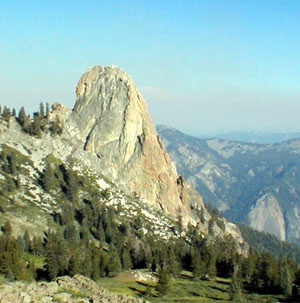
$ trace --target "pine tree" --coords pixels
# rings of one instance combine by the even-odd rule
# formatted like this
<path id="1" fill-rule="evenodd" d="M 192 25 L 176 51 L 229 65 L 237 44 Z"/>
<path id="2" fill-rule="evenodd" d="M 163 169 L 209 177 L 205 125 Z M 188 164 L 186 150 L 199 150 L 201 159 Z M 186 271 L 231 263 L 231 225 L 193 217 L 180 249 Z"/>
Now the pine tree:
<path id="1" fill-rule="evenodd" d="M 170 289 L 170 278 L 166 270 L 165 269 L 161 269 L 159 272 L 158 280 L 157 284 L 155 288 L 159 295 L 160 296 L 165 296 L 168 292 Z"/>
<path id="2" fill-rule="evenodd" d="M 122 268 L 125 270 L 131 269 L 132 267 L 132 263 L 129 251 L 125 248 L 124 247 L 122 254 Z"/>
<path id="3" fill-rule="evenodd" d="M 18 119 L 18 120 L 21 126 L 24 127 L 25 125 L 26 115 L 24 107 L 23 106 L 19 112 Z"/>
<path id="4" fill-rule="evenodd" d="M 67 196 L 69 200 L 73 202 L 77 199 L 78 187 L 76 176 L 73 171 L 71 167 L 70 169 L 68 169 L 66 174 L 67 180 Z"/>
<path id="5" fill-rule="evenodd" d="M 48 162 L 47 160 L 45 169 L 41 179 L 42 185 L 45 191 L 49 193 L 53 186 L 54 180 L 54 173 L 52 169 L 51 165 L 49 161 Z"/>
<path id="6" fill-rule="evenodd" d="M 107 268 L 107 275 L 111 276 L 115 276 L 116 274 L 120 272 L 122 267 L 121 262 L 119 255 L 115 249 L 113 249 L 110 251 L 110 255 L 108 261 Z"/>
<path id="7" fill-rule="evenodd" d="M 169 273 L 174 277 L 178 276 L 179 273 L 181 268 L 180 267 L 179 263 L 177 259 L 173 249 L 171 248 L 170 247 L 168 254 L 167 265 L 167 269 L 168 273 Z"/>
<path id="8" fill-rule="evenodd" d="M 57 258 L 55 249 L 54 244 L 49 238 L 45 248 L 46 252 L 45 263 L 45 269 L 48 275 L 50 280 L 55 280 L 59 273 L 59 266 Z"/>
<path id="9" fill-rule="evenodd" d="M 92 254 L 92 262 L 93 266 L 92 271 L 92 279 L 96 281 L 97 280 L 100 278 L 100 253 L 99 249 L 95 248 L 94 247 Z"/>
<path id="10" fill-rule="evenodd" d="M 2 166 L 2 170 L 6 173 L 9 173 L 9 166 L 7 154 L 5 149 L 2 149 L 1 158 L 3 162 Z"/>
<path id="11" fill-rule="evenodd" d="M 70 276 L 74 276 L 75 274 L 80 273 L 80 254 L 78 250 L 75 250 L 72 255 L 69 262 L 68 269 L 68 273 Z"/>
<path id="12" fill-rule="evenodd" d="M 3 114 L 2 115 L 5 121 L 9 122 L 11 115 L 10 109 L 5 106 L 3 110 Z"/>
<path id="13" fill-rule="evenodd" d="M 214 252 L 215 251 L 211 251 L 211 253 L 209 254 L 207 266 L 207 273 L 210 278 L 215 278 L 217 273 L 216 262 L 216 256 Z"/>
<path id="14" fill-rule="evenodd" d="M 42 101 L 40 104 L 40 111 L 39 114 L 42 121 L 45 117 L 44 105 Z"/>
<path id="15" fill-rule="evenodd" d="M 11 153 L 8 158 L 9 168 L 9 170 L 12 175 L 16 175 L 17 170 L 16 163 L 17 162 L 15 153 Z"/>
<path id="16" fill-rule="evenodd" d="M 43 254 L 44 253 L 44 249 L 43 242 L 42 238 L 38 237 L 37 239 L 37 237 L 33 237 L 32 242 L 32 252 L 34 255 L 38 255 L 39 256 Z"/>
<path id="17" fill-rule="evenodd" d="M 46 103 L 46 118 L 48 122 L 50 119 L 50 112 L 49 103 Z"/>
<path id="18" fill-rule="evenodd" d="M 238 302 L 241 303 L 245 302 L 245 301 L 242 296 L 241 291 L 241 282 L 239 278 L 235 275 L 232 279 L 232 281 L 230 287 L 230 300 L 234 302 Z"/>
<path id="19" fill-rule="evenodd" d="M 196 278 L 198 278 L 202 276 L 204 272 L 203 269 L 203 264 L 201 254 L 197 251 L 193 254 L 192 259 L 192 266 L 193 276 Z"/>
<path id="20" fill-rule="evenodd" d="M 41 119 L 38 113 L 36 113 L 35 112 L 33 121 L 30 127 L 30 134 L 33 135 L 38 136 L 36 137 L 40 138 L 42 137 L 41 128 Z"/>
<path id="21" fill-rule="evenodd" d="M 280 287 L 283 295 L 288 298 L 289 297 L 291 296 L 292 292 L 293 285 L 292 283 L 291 274 L 287 264 L 285 264 L 280 268 L 279 283 Z"/>

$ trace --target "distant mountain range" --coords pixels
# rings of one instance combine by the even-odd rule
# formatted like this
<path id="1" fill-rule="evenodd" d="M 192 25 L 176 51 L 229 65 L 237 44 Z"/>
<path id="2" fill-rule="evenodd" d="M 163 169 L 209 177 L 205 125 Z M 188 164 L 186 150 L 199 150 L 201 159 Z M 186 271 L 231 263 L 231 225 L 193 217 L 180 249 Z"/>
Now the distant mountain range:
<path id="1" fill-rule="evenodd" d="M 231 141 L 235 141 L 247 143 L 268 144 L 281 143 L 281 142 L 290 140 L 300 138 L 300 132 L 290 133 L 284 133 L 256 132 L 229 132 L 231 133 L 226 133 L 218 134 L 214 137 L 225 140 Z"/>
<path id="2" fill-rule="evenodd" d="M 260 144 L 236 142 L 219 139 L 201 139 L 186 135 L 173 128 L 158 125 L 158 131 L 171 158 L 175 163 L 179 173 L 195 186 L 204 199 L 205 203 L 211 203 L 224 213 L 229 220 L 247 224 L 258 230 L 268 232 L 275 235 L 281 240 L 299 243 L 300 233 L 300 139 L 291 140 L 280 143 L 260 145 Z"/>

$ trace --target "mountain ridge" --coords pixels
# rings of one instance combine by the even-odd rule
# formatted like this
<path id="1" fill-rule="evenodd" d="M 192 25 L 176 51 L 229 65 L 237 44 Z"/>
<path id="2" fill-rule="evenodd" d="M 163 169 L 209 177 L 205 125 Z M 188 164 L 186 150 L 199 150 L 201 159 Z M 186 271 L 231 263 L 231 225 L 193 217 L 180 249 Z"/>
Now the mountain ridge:
<path id="1" fill-rule="evenodd" d="M 300 147 L 300 140 L 296 139 L 280 143 L 263 145 L 250 143 L 234 142 L 218 139 L 201 139 L 185 135 L 173 129 L 159 127 L 158 131 L 173 161 L 177 164 L 177 169 L 203 194 L 205 202 L 210 201 L 222 211 L 229 220 L 248 224 L 259 229 L 276 235 L 279 239 L 297 242 L 299 238 L 298 217 L 299 211 L 298 174 Z"/>
<path id="2" fill-rule="evenodd" d="M 77 172 L 91 170 L 90 177 L 98 181 L 92 186 L 98 187 L 101 191 L 105 190 L 105 178 L 111 181 L 125 194 L 137 199 L 155 211 L 162 211 L 165 216 L 169 216 L 175 221 L 181 220 L 184 226 L 191 224 L 207 235 L 211 216 L 204 206 L 202 199 L 196 191 L 177 174 L 176 169 L 165 150 L 154 127 L 145 102 L 136 88 L 131 78 L 123 71 L 115 67 L 103 67 L 97 66 L 88 70 L 79 81 L 76 89 L 77 99 L 73 111 L 58 103 L 53 104 L 52 111 L 46 114 L 46 121 L 43 114 L 36 114 L 32 120 L 14 117 L 2 121 L 0 143 L 3 149 L 9 148 L 9 153 L 19 153 L 26 158 L 26 169 L 20 174 L 21 186 L 29 195 L 21 191 L 30 202 L 30 196 L 36 207 L 42 207 L 43 201 L 48 199 L 50 204 L 45 203 L 45 207 L 53 208 L 57 204 L 56 199 L 65 199 L 65 196 L 58 197 L 54 190 L 44 193 L 44 189 L 40 185 L 50 160 L 52 169 L 58 170 L 55 174 L 63 180 L 56 180 L 64 191 L 64 182 L 68 181 L 67 173 L 69 167 Z M 215 234 L 220 236 L 230 234 L 242 245 L 243 240 L 239 231 L 235 225 L 224 220 L 225 229 L 220 228 L 216 222 L 213 226 Z M 17 205 L 26 204 L 20 195 Z M 199 214 L 202 210 L 204 219 L 200 221 Z M 32 181 L 34 189 L 32 193 L 29 188 Z M 43 214 L 38 211 L 36 219 Z M 17 225 L 17 221 L 11 216 L 12 221 Z M 31 226 L 29 221 L 22 226 Z M 9 195 L 8 199 L 13 199 L 13 194 Z M 40 132 L 39 127 L 43 127 L 44 131 Z M 44 219 L 51 220 L 48 215 Z M 28 177 L 23 177 L 24 172 Z M 5 181 L 7 176 L 2 176 Z M 66 168 L 60 167 L 65 164 Z M 41 232 L 46 230 L 42 227 Z M 20 167 L 25 164 L 20 163 Z"/>

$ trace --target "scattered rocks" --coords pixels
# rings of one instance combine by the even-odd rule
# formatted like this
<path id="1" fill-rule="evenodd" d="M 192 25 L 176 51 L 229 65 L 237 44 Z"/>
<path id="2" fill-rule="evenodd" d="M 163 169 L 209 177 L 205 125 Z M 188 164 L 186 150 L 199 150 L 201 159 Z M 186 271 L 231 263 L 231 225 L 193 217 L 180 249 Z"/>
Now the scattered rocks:
<path id="1" fill-rule="evenodd" d="M 135 298 L 127 296 L 123 296 L 116 295 L 97 285 L 95 282 L 88 278 L 80 275 L 76 275 L 72 278 L 68 276 L 59 277 L 55 282 L 46 283 L 48 282 L 35 282 L 28 284 L 20 282 L 9 282 L 0 286 L 0 303 L 46 303 L 50 302 L 65 303 L 110 303 L 147 303 L 144 299 Z"/>

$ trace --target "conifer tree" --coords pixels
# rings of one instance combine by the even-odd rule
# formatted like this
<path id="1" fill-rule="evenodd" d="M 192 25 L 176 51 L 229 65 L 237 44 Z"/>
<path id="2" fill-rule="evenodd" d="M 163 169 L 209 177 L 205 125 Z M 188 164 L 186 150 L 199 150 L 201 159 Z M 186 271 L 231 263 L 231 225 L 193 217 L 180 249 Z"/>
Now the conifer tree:
<path id="1" fill-rule="evenodd" d="M 78 250 L 75 250 L 72 255 L 69 262 L 68 269 L 68 273 L 70 276 L 74 276 L 75 274 L 80 273 L 80 254 Z"/>
<path id="2" fill-rule="evenodd" d="M 97 280 L 100 278 L 100 253 L 99 249 L 95 248 L 94 248 L 92 252 L 92 265 L 93 263 L 92 270 L 92 279 L 96 281 Z"/>
<path id="3" fill-rule="evenodd" d="M 107 269 L 107 274 L 110 276 L 114 276 L 121 271 L 122 265 L 121 266 L 121 261 L 119 255 L 115 249 L 113 249 L 110 251 L 110 255 L 108 260 Z"/>
<path id="4" fill-rule="evenodd" d="M 41 119 L 38 113 L 36 113 L 35 112 L 33 121 L 30 127 L 30 134 L 33 135 L 38 136 L 36 137 L 40 138 L 42 137 L 41 130 Z"/>
<path id="5" fill-rule="evenodd" d="M 208 257 L 207 268 L 207 273 L 210 278 L 215 278 L 217 273 L 216 262 L 216 256 L 213 250 L 212 250 Z"/>
<path id="6" fill-rule="evenodd" d="M 165 269 L 161 269 L 159 272 L 158 280 L 157 284 L 155 288 L 158 293 L 161 297 L 166 295 L 170 289 L 170 277 Z"/>
<path id="7" fill-rule="evenodd" d="M 130 254 L 126 247 L 123 248 L 122 257 L 122 268 L 125 270 L 131 269 L 132 267 L 132 263 L 131 259 Z"/>
<path id="8" fill-rule="evenodd" d="M 204 272 L 203 268 L 203 264 L 201 254 L 197 251 L 193 253 L 192 260 L 192 266 L 193 276 L 196 278 L 198 278 L 202 276 Z"/>
<path id="9" fill-rule="evenodd" d="M 46 252 L 45 264 L 45 268 L 50 280 L 55 280 L 59 273 L 59 266 L 56 254 L 56 250 L 55 249 L 54 244 L 49 238 L 45 248 Z"/>
<path id="10" fill-rule="evenodd" d="M 22 107 L 19 112 L 18 119 L 19 122 L 22 127 L 26 126 L 25 125 L 26 115 L 24 107 Z"/>
<path id="11" fill-rule="evenodd" d="M 5 173 L 9 173 L 9 166 L 6 150 L 4 149 L 2 149 L 1 158 L 3 162 L 2 167 L 2 168 Z"/>
<path id="12" fill-rule="evenodd" d="M 16 164 L 17 160 L 16 159 L 16 155 L 13 153 L 11 153 L 8 158 L 9 168 L 9 170 L 12 175 L 16 175 L 17 169 Z"/>
<path id="13" fill-rule="evenodd" d="M 44 105 L 42 101 L 40 104 L 40 111 L 39 114 L 42 121 L 45 117 Z"/>
<path id="14" fill-rule="evenodd" d="M 4 120 L 8 122 L 10 120 L 11 114 L 10 109 L 5 106 L 4 107 L 3 112 L 2 117 L 3 115 Z"/>
<path id="15" fill-rule="evenodd" d="M 240 303 L 244 303 L 245 301 L 242 296 L 241 291 L 241 282 L 237 275 L 234 275 L 232 279 L 232 281 L 230 287 L 230 299 L 231 301 Z"/>
<path id="16" fill-rule="evenodd" d="M 289 297 L 291 296 L 292 292 L 293 285 L 292 284 L 291 274 L 287 264 L 285 263 L 280 269 L 279 280 L 279 284 L 283 295 L 288 298 Z"/>
<path id="17" fill-rule="evenodd" d="M 54 175 L 51 165 L 49 161 L 48 162 L 47 160 L 46 165 L 43 175 L 42 176 L 41 182 L 42 180 L 42 185 L 44 189 L 46 192 L 50 192 L 50 191 L 52 188 L 53 187 Z"/>
<path id="18" fill-rule="evenodd" d="M 174 277 L 175 277 L 179 274 L 180 270 L 180 267 L 177 259 L 173 249 L 171 248 L 170 248 L 168 253 L 167 266 L 168 273 L 169 273 Z"/>
<path id="19" fill-rule="evenodd" d="M 50 112 L 49 103 L 46 103 L 46 118 L 48 122 L 50 119 Z"/>
<path id="20" fill-rule="evenodd" d="M 29 252 L 31 248 L 31 242 L 28 231 L 26 230 L 23 237 L 24 245 L 24 250 L 27 252 Z"/>
<path id="21" fill-rule="evenodd" d="M 37 256 L 41 256 L 44 252 L 44 249 L 43 242 L 42 238 L 38 237 L 33 237 L 32 242 L 32 253 Z"/>
<path id="22" fill-rule="evenodd" d="M 67 196 L 69 200 L 73 202 L 77 199 L 78 187 L 77 180 L 75 175 L 72 169 L 73 168 L 71 168 L 67 170 L 66 174 L 67 180 L 66 179 L 68 187 L 67 188 Z"/>

